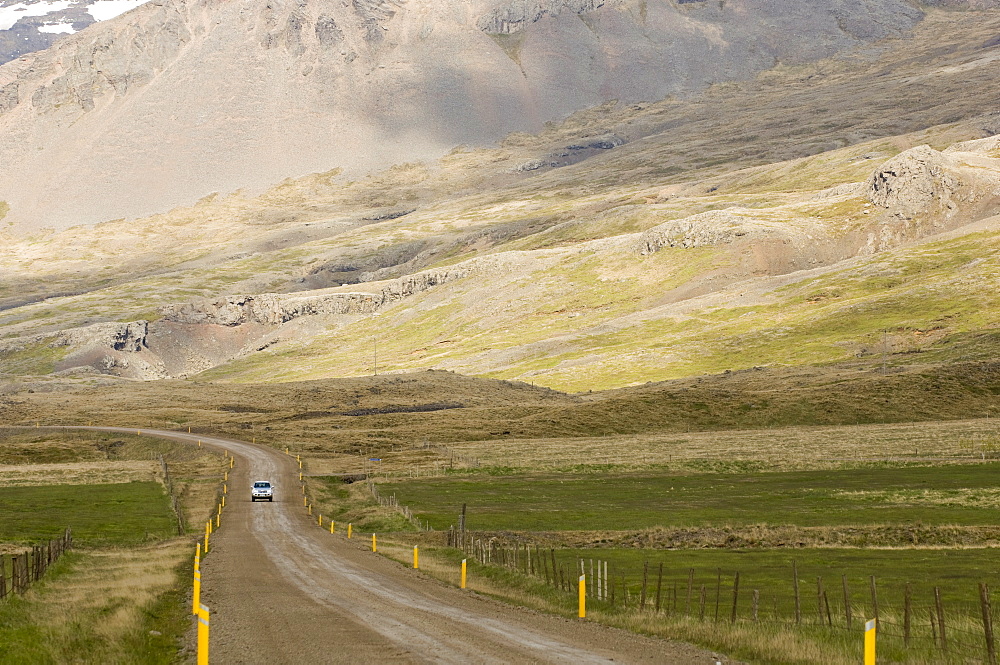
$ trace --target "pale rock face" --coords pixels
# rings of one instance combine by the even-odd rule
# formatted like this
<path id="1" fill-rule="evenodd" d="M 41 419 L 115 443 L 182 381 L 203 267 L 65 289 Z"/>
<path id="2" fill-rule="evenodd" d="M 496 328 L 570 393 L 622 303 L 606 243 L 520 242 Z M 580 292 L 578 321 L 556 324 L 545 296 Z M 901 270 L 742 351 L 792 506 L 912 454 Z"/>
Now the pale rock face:
<path id="1" fill-rule="evenodd" d="M 919 146 L 904 152 L 888 162 L 871 176 L 868 182 L 868 198 L 874 205 L 911 215 L 925 210 L 936 200 L 947 203 L 960 186 L 958 178 L 949 170 L 952 160 L 928 146 Z"/>
<path id="2" fill-rule="evenodd" d="M 692 248 L 729 244 L 741 238 L 753 238 L 758 239 L 763 236 L 782 234 L 782 230 L 754 219 L 751 215 L 730 210 L 704 212 L 690 217 L 661 224 L 643 233 L 639 240 L 639 251 L 644 254 L 653 253 L 665 247 Z"/>
<path id="3" fill-rule="evenodd" d="M 866 184 L 868 201 L 904 219 L 934 216 L 944 219 L 954 216 L 960 209 L 978 209 L 992 207 L 1000 196 L 1000 161 L 979 153 L 965 152 L 959 149 L 940 152 L 926 145 L 907 150 L 887 162 L 870 177 Z M 963 146 L 968 149 L 976 147 L 981 151 L 996 143 L 996 136 Z"/>
<path id="4" fill-rule="evenodd" d="M 322 291 L 307 295 L 292 295 L 270 294 L 232 296 L 216 300 L 204 300 L 163 308 L 164 319 L 174 323 L 193 325 L 207 324 L 231 327 L 253 323 L 267 325 L 279 325 L 304 316 L 362 314 L 371 314 L 388 304 L 469 275 L 470 267 L 460 265 L 449 269 L 426 271 L 373 286 L 380 287 L 364 292 Z"/>
<path id="5" fill-rule="evenodd" d="M 143 216 L 195 201 L 210 193 L 262 189 L 288 177 L 340 168 L 349 176 L 394 164 L 438 158 L 457 145 L 485 146 L 514 131 L 538 131 L 545 122 L 609 100 L 640 101 L 696 92 L 717 81 L 748 79 L 779 62 L 805 63 L 875 39 L 905 35 L 923 16 L 907 0 L 740 0 L 675 3 L 632 0 L 250 0 L 155 0 L 129 13 L 63 39 L 50 50 L 0 66 L 0 200 L 10 206 L 4 221 L 22 232 Z"/>

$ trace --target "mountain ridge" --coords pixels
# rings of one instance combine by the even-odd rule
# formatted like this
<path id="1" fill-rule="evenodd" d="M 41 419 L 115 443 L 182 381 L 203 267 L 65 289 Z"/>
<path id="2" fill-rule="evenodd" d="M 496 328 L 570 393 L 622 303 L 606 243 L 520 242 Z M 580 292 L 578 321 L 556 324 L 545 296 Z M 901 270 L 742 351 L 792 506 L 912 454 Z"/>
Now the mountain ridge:
<path id="1" fill-rule="evenodd" d="M 582 4 L 586 20 L 574 11 L 546 12 L 548 4 L 510 3 L 488 0 L 467 3 L 414 0 L 405 3 L 359 2 L 347 6 L 318 0 L 302 3 L 263 3 L 259 9 L 210 1 L 158 0 L 59 42 L 52 49 L 0 67 L 0 157 L 11 171 L 0 184 L 0 198 L 9 208 L 3 221 L 19 230 L 59 228 L 160 212 L 216 192 L 259 191 L 287 177 L 339 168 L 354 175 L 404 162 L 437 159 L 458 145 L 486 146 L 515 131 L 538 131 L 544 123 L 608 100 L 639 101 L 697 92 L 714 82 L 748 79 L 780 62 L 809 62 L 886 36 L 903 36 L 922 18 L 922 11 L 903 1 L 838 0 L 832 8 L 817 0 L 781 7 L 749 1 L 646 5 L 635 0 Z M 483 32 L 476 20 L 497 9 L 526 15 L 515 35 Z"/>

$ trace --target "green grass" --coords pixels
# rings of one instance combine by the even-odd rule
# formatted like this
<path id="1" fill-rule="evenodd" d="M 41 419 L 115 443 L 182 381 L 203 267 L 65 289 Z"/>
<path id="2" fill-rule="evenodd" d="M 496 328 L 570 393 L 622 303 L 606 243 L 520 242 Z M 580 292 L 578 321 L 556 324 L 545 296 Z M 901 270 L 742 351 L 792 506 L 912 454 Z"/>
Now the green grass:
<path id="1" fill-rule="evenodd" d="M 176 523 L 166 492 L 160 484 L 153 482 L 133 482 L 116 484 L 72 485 L 58 485 L 3 488 L 4 517 L 0 522 L 0 542 L 36 543 L 61 535 L 66 527 L 72 528 L 75 544 L 84 546 L 133 545 L 176 536 Z"/>
<path id="2" fill-rule="evenodd" d="M 701 584 L 708 590 L 707 616 L 714 618 L 715 594 L 721 572 L 721 615 L 728 618 L 731 613 L 735 573 L 740 572 L 740 592 L 738 596 L 738 615 L 750 616 L 753 589 L 760 591 L 759 611 L 764 619 L 791 620 L 794 616 L 793 561 L 798 573 L 802 614 L 808 623 L 818 622 L 817 579 L 822 578 L 836 624 L 845 622 L 842 575 L 846 578 L 855 621 L 863 614 L 873 616 L 870 591 L 870 577 L 875 576 L 880 615 L 902 614 L 905 584 L 910 583 L 914 607 L 926 614 L 932 601 L 935 587 L 939 587 L 946 612 L 976 617 L 979 607 L 978 582 L 985 582 L 995 589 L 1000 581 L 1000 549 L 948 549 L 892 550 L 807 548 L 798 550 L 698 550 L 576 549 L 556 550 L 557 564 L 579 574 L 579 560 L 583 558 L 588 576 L 590 559 L 608 561 L 610 577 L 619 585 L 615 600 L 621 600 L 621 575 L 625 578 L 632 604 L 640 597 L 644 563 L 649 562 L 647 598 L 654 599 L 660 562 L 664 569 L 661 591 L 661 607 L 671 602 L 675 582 L 678 590 L 678 611 L 685 611 L 689 571 L 694 569 L 692 611 L 697 614 Z"/>
<path id="3" fill-rule="evenodd" d="M 386 484 L 381 493 L 395 493 L 400 501 L 438 530 L 454 525 L 462 503 L 469 505 L 468 527 L 475 530 L 517 530 L 521 531 L 643 529 L 659 526 L 743 526 L 759 524 L 813 526 L 905 524 L 950 525 L 993 525 L 993 510 L 1000 505 L 1000 487 L 997 480 L 998 464 L 958 466 L 897 467 L 767 473 L 677 475 L 660 473 L 635 473 L 604 475 L 545 474 L 412 480 Z"/>

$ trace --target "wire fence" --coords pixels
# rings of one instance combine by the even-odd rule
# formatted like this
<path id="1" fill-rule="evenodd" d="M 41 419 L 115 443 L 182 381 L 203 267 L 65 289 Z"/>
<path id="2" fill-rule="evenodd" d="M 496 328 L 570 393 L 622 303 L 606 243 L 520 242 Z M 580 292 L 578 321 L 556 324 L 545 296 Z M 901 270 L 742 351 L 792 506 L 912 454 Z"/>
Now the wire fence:
<path id="1" fill-rule="evenodd" d="M 6 557 L 0 557 L 0 600 L 4 600 L 15 594 L 24 594 L 33 583 L 38 581 L 42 578 L 49 566 L 56 562 L 64 552 L 72 547 L 72 531 L 67 527 L 62 535 L 43 544 L 31 546 L 29 550 Z"/>
<path id="2" fill-rule="evenodd" d="M 876 576 L 870 576 L 866 590 L 850 589 L 847 576 L 831 577 L 833 584 L 827 584 L 822 577 L 805 582 L 794 564 L 789 572 L 789 584 L 749 589 L 740 571 L 729 572 L 688 569 L 683 577 L 665 570 L 663 563 L 645 561 L 640 575 L 605 559 L 579 558 L 571 552 L 489 534 L 452 529 L 446 535 L 448 545 L 459 549 L 482 565 L 503 567 L 530 576 L 575 598 L 578 592 L 578 578 L 585 577 L 587 597 L 611 607 L 665 617 L 686 617 L 697 621 L 745 626 L 749 624 L 824 632 L 853 639 L 862 633 L 866 619 L 876 619 L 879 641 L 904 659 L 908 651 L 935 659 L 997 664 L 996 647 L 992 629 L 993 615 L 989 586 L 983 582 L 969 590 L 968 601 L 942 600 L 941 587 L 934 586 L 932 597 L 916 597 L 909 582 L 904 586 L 902 598 L 884 598 Z"/>

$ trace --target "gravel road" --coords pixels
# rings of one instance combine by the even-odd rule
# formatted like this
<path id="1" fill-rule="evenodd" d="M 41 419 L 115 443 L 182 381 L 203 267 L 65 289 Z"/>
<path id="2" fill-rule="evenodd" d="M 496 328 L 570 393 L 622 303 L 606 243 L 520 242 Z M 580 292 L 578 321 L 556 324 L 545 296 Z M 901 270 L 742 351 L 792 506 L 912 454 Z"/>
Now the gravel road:
<path id="1" fill-rule="evenodd" d="M 605 663 L 712 664 L 731 661 L 690 645 L 646 637 L 584 621 L 570 620 L 519 608 L 452 587 L 369 551 L 370 539 L 347 539 L 319 528 L 302 510 L 295 459 L 270 448 L 227 439 L 143 429 L 143 434 L 225 448 L 237 458 L 229 479 L 229 491 L 221 529 L 212 535 L 210 555 L 202 562 L 202 602 L 211 608 L 211 659 L 213 663 L 326 663 L 357 662 L 408 663 Z M 268 479 L 277 486 L 274 502 L 250 502 L 249 491 L 251 480 Z M 109 431 L 136 431 L 123 428 L 88 428 Z"/>

